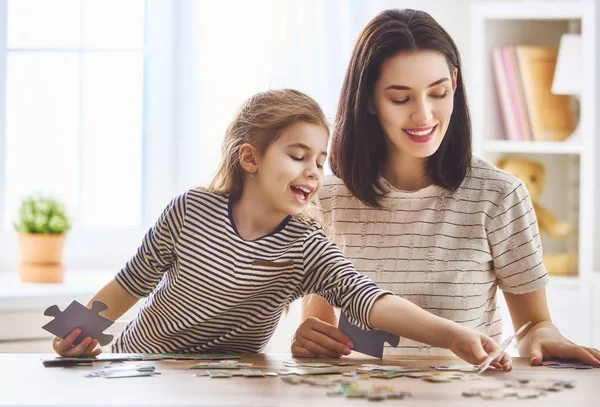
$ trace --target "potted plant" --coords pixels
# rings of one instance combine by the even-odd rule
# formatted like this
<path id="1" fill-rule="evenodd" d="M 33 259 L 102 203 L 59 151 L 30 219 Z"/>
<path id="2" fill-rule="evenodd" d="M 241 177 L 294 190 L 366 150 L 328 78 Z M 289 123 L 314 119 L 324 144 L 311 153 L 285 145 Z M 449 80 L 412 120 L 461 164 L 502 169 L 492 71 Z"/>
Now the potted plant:
<path id="1" fill-rule="evenodd" d="M 25 198 L 21 204 L 18 217 L 13 223 L 18 235 L 20 254 L 19 272 L 21 281 L 26 282 L 62 282 L 64 278 L 64 269 L 62 261 L 66 232 L 71 228 L 71 221 L 66 212 L 63 204 L 52 197 L 35 194 Z"/>

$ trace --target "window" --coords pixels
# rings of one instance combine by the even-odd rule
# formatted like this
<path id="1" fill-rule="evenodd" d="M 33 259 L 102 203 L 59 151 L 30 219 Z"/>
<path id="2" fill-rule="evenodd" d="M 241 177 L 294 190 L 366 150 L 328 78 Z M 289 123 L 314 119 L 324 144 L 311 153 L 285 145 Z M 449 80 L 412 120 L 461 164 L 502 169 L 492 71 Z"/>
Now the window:
<path id="1" fill-rule="evenodd" d="M 117 266 L 133 254 L 145 230 L 157 217 L 172 195 L 170 173 L 173 130 L 171 98 L 171 60 L 173 56 L 173 4 L 158 0 L 9 0 L 0 2 L 0 26 L 7 28 L 0 37 L 0 270 L 17 262 L 16 240 L 11 225 L 21 200 L 26 194 L 37 191 L 51 194 L 63 200 L 75 221 L 67 241 L 66 262 L 68 267 Z"/>
<path id="2" fill-rule="evenodd" d="M 61 0 L 49 2 L 41 0 L 9 0 L 7 8 L 6 97 L 6 140 L 5 207 L 13 214 L 23 195 L 35 191 L 47 192 L 61 197 L 75 217 L 79 228 L 133 228 L 139 226 L 141 218 L 143 69 L 144 51 L 144 3 L 140 0 L 122 2 L 117 0 Z"/>

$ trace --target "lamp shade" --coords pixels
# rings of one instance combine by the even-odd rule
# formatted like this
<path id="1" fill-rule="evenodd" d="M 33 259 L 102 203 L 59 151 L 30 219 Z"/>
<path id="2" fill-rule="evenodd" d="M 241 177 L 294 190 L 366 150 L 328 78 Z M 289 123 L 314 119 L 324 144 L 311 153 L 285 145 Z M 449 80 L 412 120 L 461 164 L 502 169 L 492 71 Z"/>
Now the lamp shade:
<path id="1" fill-rule="evenodd" d="M 552 86 L 552 93 L 560 95 L 580 95 L 582 88 L 582 42 L 580 34 L 563 34 L 561 38 L 559 48 L 556 66 Z"/>

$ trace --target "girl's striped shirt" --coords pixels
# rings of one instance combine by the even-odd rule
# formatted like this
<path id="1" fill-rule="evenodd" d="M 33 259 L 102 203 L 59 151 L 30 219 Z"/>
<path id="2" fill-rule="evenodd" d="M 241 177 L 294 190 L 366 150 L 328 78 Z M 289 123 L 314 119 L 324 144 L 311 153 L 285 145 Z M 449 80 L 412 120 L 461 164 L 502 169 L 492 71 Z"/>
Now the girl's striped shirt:
<path id="1" fill-rule="evenodd" d="M 271 337 L 286 306 L 308 293 L 317 293 L 344 310 L 352 322 L 364 328 L 369 328 L 368 315 L 375 300 L 386 292 L 377 287 L 370 279 L 356 272 L 351 263 L 345 259 L 336 245 L 329 241 L 318 223 L 290 216 L 273 233 L 252 241 L 242 240 L 233 221 L 230 198 L 193 188 L 174 199 L 146 235 L 136 254 L 114 278 L 135 297 L 148 297 L 134 320 L 129 323 L 113 344 L 112 352 L 153 353 L 223 351 L 240 353 L 261 351 Z"/>

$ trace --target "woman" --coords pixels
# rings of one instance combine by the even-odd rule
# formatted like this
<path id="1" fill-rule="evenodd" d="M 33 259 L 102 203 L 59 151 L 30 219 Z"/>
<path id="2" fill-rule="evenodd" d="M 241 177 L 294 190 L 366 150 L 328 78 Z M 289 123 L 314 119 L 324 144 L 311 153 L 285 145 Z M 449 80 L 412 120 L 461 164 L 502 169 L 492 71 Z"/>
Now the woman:
<path id="1" fill-rule="evenodd" d="M 546 357 L 578 358 L 589 364 L 600 365 L 598 350 L 577 346 L 563 337 L 551 321 L 546 301 L 545 286 L 549 279 L 542 262 L 542 248 L 535 214 L 527 190 L 521 181 L 472 155 L 470 122 L 458 49 L 447 32 L 426 12 L 412 10 L 387 10 L 375 17 L 363 30 L 354 49 L 341 92 L 332 143 L 330 163 L 335 176 L 326 180 L 319 196 L 323 211 L 337 242 L 357 268 L 383 288 L 390 290 L 431 312 L 477 330 L 497 340 L 502 336 L 502 321 L 496 299 L 497 287 L 503 290 L 515 329 L 530 320 L 535 323 L 519 339 L 519 353 L 538 365 Z M 339 356 L 350 352 L 353 343 L 336 327 L 336 318 L 331 307 L 320 297 L 305 300 L 304 321 L 297 331 L 291 348 L 294 356 Z M 445 354 L 443 350 L 402 339 L 399 348 L 386 348 L 386 354 L 394 353 L 424 355 Z"/>

